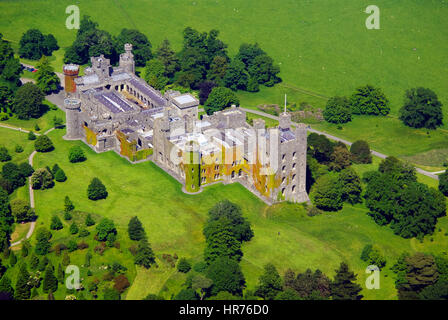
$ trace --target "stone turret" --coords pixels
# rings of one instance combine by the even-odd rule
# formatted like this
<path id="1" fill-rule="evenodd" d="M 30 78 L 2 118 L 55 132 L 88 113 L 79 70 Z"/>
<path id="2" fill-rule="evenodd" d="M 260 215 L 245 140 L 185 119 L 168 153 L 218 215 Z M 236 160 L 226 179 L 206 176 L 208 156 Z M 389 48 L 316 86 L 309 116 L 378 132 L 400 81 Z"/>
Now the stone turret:
<path id="1" fill-rule="evenodd" d="M 291 116 L 288 112 L 284 112 L 280 114 L 279 119 L 279 128 L 284 131 L 292 129 L 291 128 Z"/>
<path id="2" fill-rule="evenodd" d="M 81 104 L 81 100 L 72 98 L 68 98 L 64 100 L 64 104 L 66 111 L 66 134 L 63 139 L 70 140 L 77 140 L 82 138 L 80 122 Z"/>
<path id="3" fill-rule="evenodd" d="M 110 70 L 111 68 L 110 63 L 110 59 L 105 58 L 103 54 L 98 57 L 91 57 L 92 70 L 98 77 L 100 81 L 104 81 L 106 79 L 110 76 Z"/>
<path id="4" fill-rule="evenodd" d="M 66 95 L 70 95 L 75 93 L 76 92 L 76 88 L 75 79 L 78 77 L 79 73 L 79 66 L 74 64 L 66 64 L 68 65 L 64 65 L 63 70 L 64 75 L 65 89 Z"/>
<path id="5" fill-rule="evenodd" d="M 119 66 L 128 73 L 135 74 L 135 65 L 134 56 L 132 53 L 132 44 L 125 44 L 124 46 L 125 52 L 121 54 L 120 55 Z"/>

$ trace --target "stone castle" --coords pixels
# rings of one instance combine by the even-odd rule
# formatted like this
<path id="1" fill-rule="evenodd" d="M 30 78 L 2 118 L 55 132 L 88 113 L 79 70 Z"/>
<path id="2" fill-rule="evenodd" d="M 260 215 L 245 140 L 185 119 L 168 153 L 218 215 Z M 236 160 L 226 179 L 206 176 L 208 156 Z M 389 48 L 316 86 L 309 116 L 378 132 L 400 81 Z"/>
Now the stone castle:
<path id="1" fill-rule="evenodd" d="M 118 67 L 112 67 L 109 60 L 103 56 L 91 58 L 91 67 L 84 69 L 84 76 L 79 76 L 79 66 L 70 64 L 64 66 L 66 98 L 64 104 L 66 115 L 66 140 L 82 140 L 98 152 L 113 150 L 133 162 L 151 160 L 184 185 L 184 191 L 190 193 L 200 192 L 204 186 L 219 182 L 224 183 L 238 182 L 269 204 L 281 201 L 304 202 L 309 200 L 306 190 L 306 127 L 302 124 L 292 127 L 290 115 L 285 112 L 280 115 L 279 127 L 267 129 L 264 120 L 255 119 L 252 126 L 247 123 L 245 112 L 234 106 L 209 116 L 203 115 L 199 120 L 198 111 L 199 101 L 192 95 L 169 90 L 164 95 L 150 86 L 143 80 L 136 76 L 131 44 L 125 44 L 125 52 L 120 55 Z"/>

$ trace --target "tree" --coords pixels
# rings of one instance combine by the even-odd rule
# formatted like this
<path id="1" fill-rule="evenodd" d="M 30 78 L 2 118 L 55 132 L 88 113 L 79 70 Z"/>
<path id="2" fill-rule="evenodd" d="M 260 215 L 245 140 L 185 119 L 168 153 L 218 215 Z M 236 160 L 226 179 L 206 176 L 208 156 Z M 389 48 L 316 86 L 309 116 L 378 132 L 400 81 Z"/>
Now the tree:
<path id="1" fill-rule="evenodd" d="M 181 258 L 178 263 L 177 268 L 178 271 L 184 273 L 188 273 L 191 269 L 191 265 L 189 261 L 185 258 Z"/>
<path id="2" fill-rule="evenodd" d="M 10 252 L 9 259 L 9 263 L 11 267 L 14 267 L 17 262 L 17 257 L 14 252 L 14 251 L 11 250 Z"/>
<path id="3" fill-rule="evenodd" d="M 356 171 L 351 168 L 347 168 L 342 170 L 339 176 L 339 181 L 341 189 L 342 195 L 342 200 L 353 204 L 357 203 L 362 202 L 361 195 L 362 191 L 362 187 L 361 180 Z"/>
<path id="4" fill-rule="evenodd" d="M 31 179 L 32 188 L 36 190 L 39 189 L 48 189 L 53 187 L 54 185 L 53 177 L 51 173 L 45 168 L 41 168 L 39 169 L 38 169 L 32 174 Z"/>
<path id="5" fill-rule="evenodd" d="M 171 79 L 173 78 L 175 73 L 179 70 L 180 66 L 179 65 L 179 60 L 176 54 L 171 48 L 170 43 L 167 39 L 163 40 L 156 53 L 157 58 L 164 64 L 165 70 L 165 76 Z"/>
<path id="6" fill-rule="evenodd" d="M 32 60 L 36 60 L 40 59 L 44 55 L 51 56 L 53 51 L 59 49 L 57 42 L 53 35 L 49 34 L 44 36 L 38 29 L 30 29 L 22 35 L 19 44 L 19 53 L 20 57 Z"/>
<path id="7" fill-rule="evenodd" d="M 228 66 L 228 61 L 227 57 L 221 56 L 215 56 L 212 62 L 208 71 L 207 78 L 213 82 L 214 83 L 221 85 L 223 85 L 223 80 L 226 75 Z"/>
<path id="8" fill-rule="evenodd" d="M 133 29 L 129 29 L 123 28 L 116 39 L 116 49 L 117 54 L 124 53 L 124 44 L 128 43 L 133 45 L 132 52 L 134 56 L 135 65 L 138 67 L 143 67 L 147 61 L 151 59 L 153 55 L 151 50 L 152 46 L 146 35 L 137 30 Z"/>
<path id="9" fill-rule="evenodd" d="M 112 220 L 107 218 L 103 218 L 99 223 L 96 228 L 98 241 L 106 241 L 109 234 L 116 234 L 117 232 L 113 221 Z"/>
<path id="10" fill-rule="evenodd" d="M 204 106 L 204 109 L 208 115 L 210 115 L 217 111 L 220 111 L 232 105 L 239 106 L 239 100 L 237 97 L 230 89 L 222 87 L 216 87 L 212 89 L 212 90 Z"/>
<path id="11" fill-rule="evenodd" d="M 237 240 L 228 219 L 223 217 L 218 220 L 208 222 L 206 228 L 204 228 L 204 234 L 206 237 L 206 246 L 204 252 L 204 260 L 209 264 L 217 259 L 221 257 L 226 257 L 240 261 L 242 256 L 241 246 L 241 242 Z"/>
<path id="12" fill-rule="evenodd" d="M 44 275 L 43 282 L 43 292 L 47 293 L 50 291 L 55 293 L 58 287 L 58 281 L 54 274 L 54 272 L 53 267 L 49 264 L 46 268 Z"/>
<path id="13" fill-rule="evenodd" d="M 372 157 L 369 145 L 366 141 L 362 140 L 356 140 L 351 146 L 350 151 L 352 155 L 352 158 L 355 163 L 361 163 L 363 164 L 372 163 Z"/>
<path id="14" fill-rule="evenodd" d="M 4 83 L 0 83 L 0 112 L 9 112 L 11 109 L 13 104 L 14 94 L 12 90 L 5 84 Z"/>
<path id="15" fill-rule="evenodd" d="M 14 190 L 15 189 L 25 185 L 26 180 L 19 167 L 16 163 L 8 162 L 3 166 L 2 171 L 2 177 L 10 182 Z"/>
<path id="16" fill-rule="evenodd" d="M 78 146 L 74 146 L 70 148 L 69 153 L 69 161 L 72 163 L 76 163 L 85 161 L 87 159 L 83 150 Z"/>
<path id="17" fill-rule="evenodd" d="M 255 57 L 248 68 L 248 71 L 251 76 L 257 80 L 259 84 L 263 84 L 270 87 L 282 80 L 277 76 L 280 72 L 280 68 L 278 65 L 274 65 L 273 59 L 266 54 L 262 54 Z"/>
<path id="18" fill-rule="evenodd" d="M 155 256 L 147 240 L 143 239 L 139 241 L 139 242 L 134 260 L 135 264 L 142 266 L 147 269 L 148 269 L 152 266 L 151 265 L 155 263 Z"/>
<path id="19" fill-rule="evenodd" d="M 198 300 L 198 296 L 195 290 L 191 288 L 186 288 L 188 289 L 182 289 L 174 298 L 174 300 Z"/>
<path id="20" fill-rule="evenodd" d="M 118 292 L 121 294 L 127 289 L 130 285 L 128 278 L 123 274 L 121 274 L 114 278 L 114 284 L 113 288 Z"/>
<path id="21" fill-rule="evenodd" d="M 17 223 L 25 222 L 29 221 L 35 218 L 34 211 L 30 206 L 28 202 L 22 199 L 15 199 L 10 202 L 11 210 L 11 212 L 15 219 Z"/>
<path id="22" fill-rule="evenodd" d="M 226 73 L 223 79 L 223 83 L 225 87 L 229 88 L 235 91 L 239 89 L 242 90 L 246 90 L 248 82 L 249 76 L 246 70 L 245 71 L 245 66 L 243 62 L 237 59 L 233 59 L 227 67 L 226 69 Z"/>
<path id="23" fill-rule="evenodd" d="M 54 71 L 54 70 L 46 56 L 42 56 L 37 66 L 38 70 L 36 73 L 36 84 L 42 92 L 48 95 L 52 92 L 56 92 L 60 85 L 60 80 Z"/>
<path id="24" fill-rule="evenodd" d="M 36 151 L 41 152 L 48 152 L 53 150 L 54 148 L 53 144 L 49 137 L 45 135 L 40 135 L 35 141 L 35 147 Z"/>
<path id="25" fill-rule="evenodd" d="M 192 279 L 192 289 L 199 293 L 199 297 L 200 295 L 200 300 L 203 300 L 204 297 L 207 293 L 209 289 L 213 284 L 212 280 L 200 274 L 195 276 Z"/>
<path id="26" fill-rule="evenodd" d="M 147 83 L 151 86 L 157 90 L 161 90 L 169 83 L 169 78 L 165 76 L 166 71 L 163 62 L 157 59 L 151 59 L 146 64 L 144 78 Z"/>
<path id="27" fill-rule="evenodd" d="M 381 269 L 382 268 L 386 265 L 386 260 L 379 249 L 375 247 L 370 244 L 369 244 L 364 247 L 364 248 L 361 254 L 361 260 L 365 261 L 366 262 L 370 264 L 368 265 L 374 265 Z"/>
<path id="28" fill-rule="evenodd" d="M 50 240 L 52 235 L 49 231 L 44 228 L 38 228 L 36 236 L 36 240 L 35 253 L 38 255 L 44 256 L 49 253 L 49 250 L 51 246 Z"/>
<path id="29" fill-rule="evenodd" d="M 238 263 L 233 259 L 226 257 L 220 257 L 211 263 L 206 272 L 206 276 L 213 281 L 213 285 L 211 291 L 211 295 L 215 295 L 221 291 L 226 291 L 234 295 L 242 296 L 242 291 L 245 287 L 245 279 L 240 267 Z"/>
<path id="30" fill-rule="evenodd" d="M 31 118 L 36 118 L 40 117 L 44 109 L 42 105 L 44 98 L 44 94 L 39 87 L 32 83 L 28 82 L 19 88 L 16 92 L 14 99 L 13 106 L 13 110 L 16 115 L 21 119 L 27 120 Z"/>
<path id="31" fill-rule="evenodd" d="M 30 298 L 31 290 L 31 286 L 27 283 L 29 283 L 30 276 L 26 268 L 26 264 L 24 263 L 19 267 L 19 272 L 15 286 L 15 299 L 20 300 L 25 300 Z"/>
<path id="32" fill-rule="evenodd" d="M 12 159 L 11 156 L 8 151 L 6 147 L 2 146 L 0 146 L 0 161 L 2 162 L 6 162 L 11 160 Z"/>
<path id="33" fill-rule="evenodd" d="M 251 228 L 249 221 L 242 216 L 242 212 L 240 207 L 233 203 L 228 200 L 224 200 L 215 204 L 209 211 L 209 222 L 216 221 L 222 218 L 226 218 L 229 222 L 231 226 L 233 232 L 235 236 L 238 241 L 250 241 L 254 234 Z M 208 238 L 207 226 L 205 226 L 204 231 L 206 238 Z"/>
<path id="34" fill-rule="evenodd" d="M 12 286 L 10 278 L 5 275 L 4 276 L 0 278 L 0 300 L 13 300 L 14 296 L 14 290 Z"/>
<path id="35" fill-rule="evenodd" d="M 267 300 L 273 300 L 282 290 L 282 280 L 274 265 L 272 263 L 268 263 L 268 264 L 264 266 L 264 272 L 259 278 L 259 282 L 255 292 L 256 295 L 261 297 Z"/>
<path id="36" fill-rule="evenodd" d="M 95 222 L 91 216 L 91 214 L 88 214 L 85 221 L 85 225 L 88 227 L 94 225 L 95 223 Z"/>
<path id="37" fill-rule="evenodd" d="M 405 273 L 405 281 L 397 286 L 399 299 L 417 299 L 419 294 L 427 287 L 436 283 L 439 277 L 434 257 L 431 255 L 418 252 L 412 256 L 405 257 L 406 270 Z"/>
<path id="38" fill-rule="evenodd" d="M 404 104 L 399 113 L 400 120 L 402 120 L 405 125 L 415 128 L 420 128 L 435 129 L 443 124 L 442 104 L 438 99 L 437 95 L 431 90 L 426 88 L 418 87 L 406 91 L 404 100 Z"/>
<path id="39" fill-rule="evenodd" d="M 70 229 L 69 230 L 72 235 L 77 234 L 79 230 L 79 229 L 76 223 L 72 223 L 70 226 Z"/>
<path id="40" fill-rule="evenodd" d="M 106 188 L 99 178 L 96 177 L 91 180 L 91 182 L 88 187 L 87 192 L 88 198 L 91 200 L 95 200 L 106 199 L 108 195 Z"/>
<path id="41" fill-rule="evenodd" d="M 439 279 L 435 284 L 426 287 L 420 292 L 419 297 L 420 299 L 425 300 L 447 300 L 448 298 L 448 281 Z"/>
<path id="42" fill-rule="evenodd" d="M 340 124 L 345 123 L 351 121 L 351 110 L 350 103 L 348 99 L 349 98 L 337 96 L 330 98 L 327 102 L 325 109 L 323 113 L 324 118 L 327 122 Z"/>
<path id="43" fill-rule="evenodd" d="M 28 140 L 36 140 L 36 136 L 31 130 L 28 134 Z"/>
<path id="44" fill-rule="evenodd" d="M 114 289 L 112 288 L 106 288 L 103 293 L 103 299 L 106 300 L 120 300 L 120 293 Z"/>
<path id="45" fill-rule="evenodd" d="M 59 182 L 64 182 L 68 179 L 67 178 L 64 171 L 60 168 L 59 167 L 59 171 L 58 169 L 54 176 L 56 181 Z"/>
<path id="46" fill-rule="evenodd" d="M 65 196 L 64 201 L 64 212 L 70 212 L 74 210 L 75 208 L 75 207 L 73 203 L 68 196 Z"/>
<path id="47" fill-rule="evenodd" d="M 339 269 L 336 272 L 335 278 L 331 284 L 331 294 L 334 300 L 358 300 L 362 299 L 362 295 L 359 294 L 362 290 L 361 286 L 355 283 L 356 279 L 356 275 L 351 271 L 350 271 L 348 266 L 345 262 L 341 262 Z"/>
<path id="48" fill-rule="evenodd" d="M 240 47 L 237 56 L 235 58 L 240 60 L 245 64 L 246 68 L 250 68 L 253 64 L 254 59 L 258 56 L 263 55 L 266 53 L 259 47 L 258 43 L 252 44 L 243 43 Z"/>
<path id="49" fill-rule="evenodd" d="M 320 209 L 327 211 L 337 211 L 343 208 L 342 193 L 337 176 L 331 175 L 325 175 L 318 178 L 313 186 L 311 191 L 311 195 L 314 200 L 314 205 Z"/>
<path id="50" fill-rule="evenodd" d="M 390 113 L 389 101 L 388 100 L 380 88 L 376 88 L 370 85 L 367 85 L 362 87 L 357 88 L 356 90 L 350 98 L 351 109 L 353 114 L 383 115 L 384 116 Z"/>
<path id="51" fill-rule="evenodd" d="M 282 291 L 276 296 L 275 300 L 301 300 L 301 298 L 297 293 L 296 291 L 290 288 L 288 288 L 283 291 Z"/>
<path id="52" fill-rule="evenodd" d="M 30 177 L 34 172 L 34 168 L 27 162 L 23 162 L 18 165 L 18 168 L 22 176 L 26 177 Z"/>
<path id="53" fill-rule="evenodd" d="M 213 88 L 217 86 L 218 85 L 214 82 L 212 81 L 203 81 L 199 86 L 199 91 L 200 89 L 199 96 L 199 100 L 201 105 L 204 105 Z"/>
<path id="54" fill-rule="evenodd" d="M 130 221 L 128 225 L 128 233 L 131 240 L 135 240 L 138 241 L 143 239 L 146 238 L 146 234 L 144 229 L 140 221 L 137 216 L 135 216 L 130 219 Z"/>
<path id="55" fill-rule="evenodd" d="M 330 162 L 329 166 L 331 170 L 340 171 L 350 166 L 351 164 L 351 158 L 352 158 L 350 153 L 344 145 L 344 147 L 340 146 L 336 146 L 330 158 L 331 162 Z"/>
<path id="56" fill-rule="evenodd" d="M 317 133 L 312 133 L 308 136 L 307 141 L 308 149 L 308 153 L 320 163 L 328 163 L 334 150 L 334 146 L 332 142 L 324 135 L 316 134 Z"/>
<path id="57" fill-rule="evenodd" d="M 448 170 L 445 171 L 445 172 L 440 175 L 439 176 L 439 185 L 438 187 L 441 192 L 446 196 L 448 197 Z"/>
<path id="58" fill-rule="evenodd" d="M 32 270 L 36 270 L 38 268 L 39 262 L 39 258 L 33 253 L 30 258 L 30 269 Z"/>

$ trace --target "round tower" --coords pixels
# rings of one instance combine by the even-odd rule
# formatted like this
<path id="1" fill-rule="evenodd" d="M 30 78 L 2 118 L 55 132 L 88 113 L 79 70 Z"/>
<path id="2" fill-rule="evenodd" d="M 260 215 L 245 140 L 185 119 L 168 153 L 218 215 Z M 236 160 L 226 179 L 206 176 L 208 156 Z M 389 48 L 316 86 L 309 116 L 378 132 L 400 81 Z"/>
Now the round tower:
<path id="1" fill-rule="evenodd" d="M 124 46 L 125 53 L 120 54 L 119 66 L 124 69 L 127 73 L 135 74 L 135 67 L 134 56 L 132 53 L 132 44 L 126 43 Z"/>
<path id="2" fill-rule="evenodd" d="M 64 104 L 66 112 L 66 134 L 63 139 L 70 140 L 77 140 L 82 138 L 81 131 L 80 121 L 79 117 L 81 110 L 81 100 L 72 98 L 68 98 L 64 100 Z"/>
<path id="3" fill-rule="evenodd" d="M 68 95 L 72 94 L 76 92 L 76 87 L 75 80 L 79 75 L 79 66 L 74 64 L 68 64 L 63 66 L 63 71 L 65 79 L 65 91 L 67 95 Z"/>

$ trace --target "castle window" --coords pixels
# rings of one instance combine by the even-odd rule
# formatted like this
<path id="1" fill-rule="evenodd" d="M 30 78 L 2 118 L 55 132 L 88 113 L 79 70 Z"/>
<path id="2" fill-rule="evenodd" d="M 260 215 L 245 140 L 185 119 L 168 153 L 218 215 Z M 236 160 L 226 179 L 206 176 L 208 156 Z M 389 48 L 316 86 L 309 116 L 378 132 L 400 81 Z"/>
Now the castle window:
<path id="1" fill-rule="evenodd" d="M 206 177 L 202 177 L 202 183 L 205 183 L 206 181 Z"/>
<path id="2" fill-rule="evenodd" d="M 232 179 L 236 178 L 235 177 L 235 171 L 232 171 L 231 176 Z"/>
<path id="3" fill-rule="evenodd" d="M 284 176 L 282 179 L 282 183 L 284 183 L 286 179 Z"/>
<path id="4" fill-rule="evenodd" d="M 292 177 L 292 180 L 294 180 L 296 176 L 296 175 L 295 173 Z"/>
<path id="5" fill-rule="evenodd" d="M 282 190 L 282 196 L 285 196 L 285 192 L 286 190 L 284 187 Z"/>
<path id="6" fill-rule="evenodd" d="M 283 172 L 285 172 L 286 168 L 286 166 L 283 166 L 282 169 Z"/>
<path id="7" fill-rule="evenodd" d="M 282 161 L 285 161 L 286 157 L 286 154 L 283 154 L 282 157 Z"/>
<path id="8" fill-rule="evenodd" d="M 292 156 L 294 160 L 296 157 L 296 152 L 293 152 Z"/>
<path id="9" fill-rule="evenodd" d="M 294 184 L 292 187 L 292 191 L 294 194 L 296 190 L 296 186 Z"/>
<path id="10" fill-rule="evenodd" d="M 292 168 L 295 169 L 296 165 L 296 163 L 293 163 Z"/>
<path id="11" fill-rule="evenodd" d="M 240 169 L 238 173 L 238 176 L 241 177 L 242 177 L 242 170 Z"/>
<path id="12" fill-rule="evenodd" d="M 215 165 L 215 170 L 219 170 L 219 165 Z"/>

